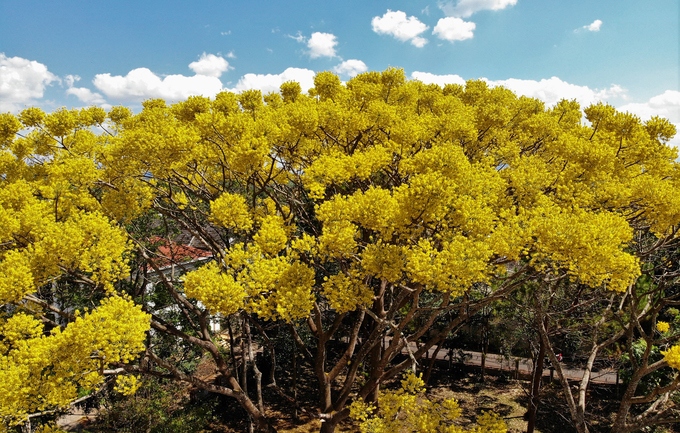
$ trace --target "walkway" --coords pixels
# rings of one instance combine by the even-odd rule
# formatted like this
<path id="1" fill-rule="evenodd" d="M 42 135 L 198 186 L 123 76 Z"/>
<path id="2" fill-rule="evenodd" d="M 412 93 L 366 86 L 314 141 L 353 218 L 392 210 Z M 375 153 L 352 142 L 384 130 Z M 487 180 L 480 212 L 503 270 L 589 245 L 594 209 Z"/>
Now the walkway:
<path id="1" fill-rule="evenodd" d="M 532 374 L 532 360 L 528 358 L 523 358 L 511 356 L 507 359 L 501 355 L 497 354 L 486 354 L 486 368 L 491 369 L 513 372 L 517 372 L 521 375 L 525 376 Z M 590 382 L 600 384 L 608 384 L 613 385 L 617 384 L 617 377 L 616 370 L 609 368 L 591 372 L 591 377 Z M 454 363 L 457 357 L 464 358 L 464 365 L 481 366 L 482 356 L 480 352 L 467 351 L 463 350 L 454 350 Z M 569 368 L 566 363 L 561 363 L 562 370 L 567 379 L 573 381 L 581 381 L 586 371 L 579 368 Z M 442 348 L 437 354 L 437 360 L 449 361 L 449 351 Z M 431 358 L 434 354 L 436 347 L 432 347 L 427 354 L 427 359 Z M 543 376 L 551 376 L 550 368 L 545 368 L 543 372 Z M 411 342 L 410 346 L 412 351 L 416 350 L 416 344 Z M 553 375 L 554 380 L 558 380 L 556 370 Z M 407 350 L 402 350 L 403 354 L 407 354 Z"/>

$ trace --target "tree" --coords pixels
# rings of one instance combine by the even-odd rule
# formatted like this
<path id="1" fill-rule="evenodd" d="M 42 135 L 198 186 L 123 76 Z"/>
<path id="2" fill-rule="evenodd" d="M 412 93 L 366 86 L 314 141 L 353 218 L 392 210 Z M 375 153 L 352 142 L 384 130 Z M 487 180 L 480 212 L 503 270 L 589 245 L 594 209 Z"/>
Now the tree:
<path id="1" fill-rule="evenodd" d="M 678 186 L 676 153 L 664 144 L 675 133 L 672 124 L 656 118 L 646 123 L 603 104 L 586 108 L 587 124 L 577 103 L 564 101 L 547 110 L 541 102 L 477 81 L 443 87 L 406 80 L 402 70 L 363 73 L 344 84 L 333 73 L 319 73 L 307 95 L 297 83 L 284 83 L 279 94 L 221 92 L 212 100 L 196 96 L 170 106 L 160 100 L 147 100 L 137 116 L 125 108 L 62 110 L 46 115 L 36 108 L 1 117 L 2 167 L 2 280 L 9 282 L 0 288 L 8 322 L 51 320 L 53 312 L 64 318 L 50 325 L 56 335 L 75 325 L 68 308 L 88 305 L 94 309 L 80 320 L 85 321 L 111 303 L 124 306 L 120 318 L 135 329 L 123 334 L 114 323 L 101 324 L 107 343 L 124 349 L 124 355 L 107 357 L 92 381 L 65 380 L 74 389 L 95 389 L 106 367 L 117 367 L 128 373 L 167 377 L 237 399 L 261 432 L 275 428 L 266 415 L 260 375 L 250 350 L 254 338 L 270 341 L 264 322 L 279 323 L 290 332 L 319 384 L 318 408 L 326 433 L 348 416 L 351 401 L 377 402 L 380 385 L 398 376 L 476 312 L 528 282 L 561 277 L 601 290 L 626 291 L 640 274 L 639 262 L 628 249 L 634 243 L 632 222 L 647 221 L 655 232 L 666 233 L 678 223 L 680 204 L 671 192 Z M 190 271 L 179 257 L 170 261 L 175 272 L 167 272 L 158 265 L 158 232 L 170 242 L 173 228 L 192 234 L 212 255 L 214 261 Z M 240 317 L 241 353 L 227 351 L 210 327 L 211 319 Z M 185 361 L 201 352 L 214 361 L 216 380 L 208 381 L 194 374 Z M 78 360 L 106 350 L 78 337 L 85 348 L 63 366 L 86 375 L 96 370 Z M 27 354 L 7 344 L 0 375 L 17 359 L 32 358 L 32 346 L 20 345 Z M 47 340 L 40 329 L 29 335 L 2 333 L 6 341 Z M 65 404 L 72 395 L 39 406 L 17 396 L 25 411 Z M 44 384 L 39 379 L 21 384 L 26 396 Z M 245 388 L 248 368 L 257 380 L 256 393 Z M 68 304 L 56 303 L 54 292 L 80 295 L 58 297 Z M 135 344 L 120 344 L 135 335 Z M 129 363 L 137 352 L 141 362 Z M 125 279 L 130 265 L 134 278 Z M 148 279 L 159 280 L 152 290 Z"/>
<path id="2" fill-rule="evenodd" d="M 555 290 L 549 290 L 547 296 L 567 301 L 564 308 L 548 310 L 544 305 L 537 305 L 536 313 L 541 319 L 538 333 L 557 372 L 573 422 L 578 432 L 588 432 L 592 419 L 588 412 L 589 396 L 587 389 L 592 380 L 595 361 L 600 354 L 609 352 L 609 356 L 619 356 L 623 360 L 613 365 L 620 370 L 624 385 L 614 420 L 605 420 L 604 423 L 611 423 L 611 432 L 631 432 L 652 426 L 677 423 L 680 419 L 677 401 L 680 389 L 680 376 L 675 368 L 673 353 L 680 339 L 676 327 L 659 318 L 675 318 L 673 307 L 679 304 L 677 261 L 672 259 L 677 253 L 677 241 L 674 234 L 662 240 L 647 234 L 640 237 L 636 245 L 642 264 L 642 276 L 627 291 L 619 294 L 608 294 L 566 283 L 566 294 L 556 295 Z M 561 333 L 582 332 L 583 343 L 581 349 L 585 359 L 582 365 L 585 373 L 575 390 L 564 377 L 561 363 L 557 362 L 555 344 L 556 336 L 548 332 L 548 325 L 560 329 Z"/>

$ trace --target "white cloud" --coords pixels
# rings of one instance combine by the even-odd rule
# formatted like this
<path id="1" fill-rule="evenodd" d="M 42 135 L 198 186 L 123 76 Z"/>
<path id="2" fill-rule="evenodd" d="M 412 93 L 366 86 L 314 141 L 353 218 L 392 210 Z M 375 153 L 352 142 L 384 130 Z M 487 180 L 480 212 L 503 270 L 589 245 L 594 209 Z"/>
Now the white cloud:
<path id="1" fill-rule="evenodd" d="M 73 87 L 74 83 L 80 81 L 81 77 L 77 75 L 69 75 L 71 74 L 67 75 L 63 78 L 63 82 L 67 85 L 68 88 Z"/>
<path id="2" fill-rule="evenodd" d="M 491 87 L 502 86 L 511 90 L 517 94 L 536 98 L 545 102 L 547 106 L 552 106 L 563 99 L 576 99 L 583 108 L 599 101 L 625 100 L 627 97 L 625 89 L 618 85 L 614 84 L 604 89 L 592 89 L 587 86 L 576 85 L 564 81 L 557 77 L 537 81 L 512 78 L 504 80 L 490 80 L 486 78 L 480 78 Z M 441 86 L 448 84 L 465 84 L 465 79 L 458 75 L 438 75 L 425 72 L 416 71 L 411 74 L 411 78 L 416 79 L 427 84 L 435 83 Z"/>
<path id="3" fill-rule="evenodd" d="M 306 42 L 309 49 L 309 54 L 311 58 L 328 57 L 336 57 L 335 46 L 338 44 L 336 36 L 330 33 L 314 32 L 311 36 L 311 38 Z"/>
<path id="4" fill-rule="evenodd" d="M 421 37 L 413 37 L 415 38 L 411 39 L 411 44 L 417 47 L 417 48 L 421 48 L 425 46 L 428 42 L 429 41 L 425 38 Z"/>
<path id="5" fill-rule="evenodd" d="M 173 101 L 183 100 L 193 95 L 213 96 L 222 90 L 222 84 L 218 77 L 203 75 L 188 76 L 178 75 L 169 75 L 162 78 L 146 68 L 138 68 L 131 71 L 125 76 L 113 76 L 108 73 L 96 75 L 93 82 L 96 88 L 110 98 L 131 101 L 139 101 L 150 98 L 161 98 Z"/>
<path id="6" fill-rule="evenodd" d="M 603 22 L 601 20 L 597 19 L 594 22 L 587 26 L 586 25 L 587 30 L 594 32 L 595 32 L 599 31 Z"/>
<path id="7" fill-rule="evenodd" d="M 33 105 L 36 99 L 42 98 L 46 87 L 52 83 L 60 81 L 58 77 L 50 72 L 44 64 L 19 57 L 7 57 L 4 53 L 0 53 L 0 111 L 15 111 L 20 109 L 27 105 Z"/>
<path id="8" fill-rule="evenodd" d="M 448 17 L 446 18 L 441 18 L 438 22 L 433 31 L 433 34 L 437 36 L 441 39 L 447 40 L 451 42 L 464 40 L 473 38 L 476 25 L 474 22 L 468 22 L 456 17 Z"/>
<path id="9" fill-rule="evenodd" d="M 455 4 L 451 1 L 440 1 L 439 4 L 440 9 L 448 16 L 459 17 L 466 18 L 479 11 L 486 10 L 500 10 L 510 6 L 514 6 L 517 2 L 517 0 L 458 0 Z"/>
<path id="10" fill-rule="evenodd" d="M 87 88 L 81 87 L 69 87 L 66 91 L 66 95 L 73 95 L 77 97 L 80 101 L 88 105 L 102 105 L 106 104 L 106 101 L 101 94 L 94 92 Z"/>
<path id="11" fill-rule="evenodd" d="M 426 31 L 429 27 L 420 21 L 415 16 L 407 17 L 406 13 L 402 11 L 392 11 L 388 9 L 386 13 L 381 17 L 375 16 L 371 22 L 373 31 L 379 34 L 383 34 L 390 35 L 401 41 L 409 41 L 416 47 L 423 47 L 428 41 L 419 35 Z"/>
<path id="12" fill-rule="evenodd" d="M 305 42 L 306 40 L 306 39 L 299 30 L 296 35 L 285 35 L 288 37 L 295 40 L 296 42 L 301 43 Z"/>
<path id="13" fill-rule="evenodd" d="M 575 30 L 575 32 L 587 31 L 594 32 L 598 32 L 600 29 L 603 23 L 601 20 L 597 19 L 590 24 L 584 26 Z"/>
<path id="14" fill-rule="evenodd" d="M 368 70 L 367 65 L 363 61 L 355 59 L 349 59 L 335 66 L 333 70 L 339 74 L 347 75 L 353 77 L 359 74 Z"/>
<path id="15" fill-rule="evenodd" d="M 675 124 L 677 131 L 676 135 L 673 139 L 669 141 L 670 145 L 680 148 L 680 91 L 671 90 L 667 90 L 663 93 L 653 97 L 648 101 L 643 103 L 630 103 L 617 107 L 621 111 L 626 111 L 636 115 L 644 121 L 648 120 L 654 116 L 658 116 L 666 118 L 671 122 Z"/>
<path id="16" fill-rule="evenodd" d="M 458 75 L 453 74 L 445 75 L 436 75 L 431 73 L 425 72 L 416 71 L 411 74 L 411 78 L 422 82 L 426 84 L 436 84 L 443 87 L 447 84 L 457 84 L 464 85 L 466 81 Z"/>
<path id="17" fill-rule="evenodd" d="M 211 77 L 220 77 L 225 72 L 232 68 L 227 61 L 223 57 L 210 54 L 203 53 L 198 61 L 193 62 L 188 65 L 190 69 L 194 71 L 198 75 L 203 75 Z"/>
<path id="18" fill-rule="evenodd" d="M 620 86 L 615 84 L 608 88 L 602 89 L 592 89 L 587 86 L 582 86 L 569 83 L 553 76 L 549 79 L 543 79 L 539 81 L 518 79 L 512 78 L 504 80 L 490 80 L 483 78 L 491 87 L 498 86 L 502 86 L 507 88 L 518 94 L 539 99 L 551 106 L 563 99 L 576 99 L 583 108 L 599 101 L 605 101 L 618 98 L 625 99 L 625 90 Z"/>
<path id="19" fill-rule="evenodd" d="M 655 115 L 667 118 L 674 123 L 680 124 L 680 91 L 668 90 L 662 94 L 652 97 L 647 103 L 630 103 L 619 107 L 619 110 L 628 111 L 635 114 L 644 119 L 648 119 Z"/>
<path id="20" fill-rule="evenodd" d="M 82 87 L 74 87 L 75 83 L 81 80 L 81 77 L 77 75 L 66 75 L 63 79 L 64 84 L 67 86 L 66 94 L 75 96 L 82 102 L 88 105 L 107 105 L 105 100 L 101 94 L 93 92 L 90 89 Z"/>
<path id="21" fill-rule="evenodd" d="M 310 69 L 292 68 L 287 69 L 280 74 L 246 74 L 239 80 L 234 88 L 229 90 L 236 92 L 240 92 L 244 90 L 255 89 L 260 90 L 265 94 L 271 92 L 278 92 L 281 85 L 287 81 L 294 81 L 299 82 L 304 93 L 314 86 L 314 78 L 315 72 Z"/>

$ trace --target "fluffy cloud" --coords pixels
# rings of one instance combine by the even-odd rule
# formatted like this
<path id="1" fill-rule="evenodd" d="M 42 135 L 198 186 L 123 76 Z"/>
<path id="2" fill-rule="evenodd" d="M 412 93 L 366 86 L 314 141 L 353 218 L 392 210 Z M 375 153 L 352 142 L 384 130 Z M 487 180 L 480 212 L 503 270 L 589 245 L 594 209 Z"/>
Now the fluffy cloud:
<path id="1" fill-rule="evenodd" d="M 677 126 L 680 126 L 680 91 L 670 90 L 666 90 L 665 92 L 649 99 L 649 101 L 642 103 L 629 103 L 618 107 L 619 110 L 631 112 L 645 121 L 654 116 L 660 116 L 668 119 Z"/>
<path id="2" fill-rule="evenodd" d="M 198 61 L 193 62 L 188 65 L 190 69 L 194 71 L 198 75 L 203 75 L 213 77 L 220 77 L 225 72 L 232 68 L 224 58 L 216 55 L 203 53 Z"/>
<path id="3" fill-rule="evenodd" d="M 598 32 L 600 29 L 603 23 L 601 20 L 597 19 L 590 24 L 584 26 L 575 30 L 575 32 L 587 31 L 594 32 Z"/>
<path id="4" fill-rule="evenodd" d="M 82 102 L 88 105 L 105 105 L 106 101 L 101 94 L 94 92 L 87 88 L 83 87 L 70 87 L 66 90 L 66 94 L 75 96 Z"/>
<path id="5" fill-rule="evenodd" d="M 574 33 L 589 32 L 599 32 L 601 27 L 602 27 L 602 20 L 596 20 L 586 26 L 580 27 L 574 30 Z"/>
<path id="6" fill-rule="evenodd" d="M 130 101 L 139 101 L 150 98 L 161 98 L 173 101 L 183 100 L 192 95 L 201 95 L 211 97 L 221 91 L 223 86 L 219 78 L 205 75 L 186 76 L 180 75 L 169 75 L 162 78 L 146 68 L 136 68 L 124 76 L 113 76 L 108 73 L 96 75 L 93 81 L 95 87 L 109 98 Z"/>
<path id="7" fill-rule="evenodd" d="M 402 11 L 392 11 L 388 9 L 386 13 L 381 17 L 375 16 L 371 22 L 373 31 L 379 34 L 384 34 L 392 36 L 401 41 L 410 41 L 412 45 L 421 48 L 429 41 L 419 35 L 430 28 L 413 16 L 407 17 L 406 13 Z"/>
<path id="8" fill-rule="evenodd" d="M 451 42 L 464 40 L 473 38 L 476 25 L 474 22 L 468 22 L 456 17 L 449 17 L 445 18 L 440 18 L 432 33 L 440 38 Z"/>
<path id="9" fill-rule="evenodd" d="M 600 20 L 598 19 L 594 21 L 594 22 L 587 26 L 586 27 L 587 30 L 595 32 L 599 31 L 603 22 Z"/>
<path id="10" fill-rule="evenodd" d="M 416 71 L 411 74 L 411 78 L 422 82 L 426 84 L 436 84 L 443 87 L 447 84 L 457 84 L 464 85 L 466 81 L 458 75 L 453 74 L 447 75 L 436 75 L 431 73 L 425 72 Z"/>
<path id="11" fill-rule="evenodd" d="M 328 57 L 336 57 L 335 46 L 338 44 L 336 36 L 330 33 L 314 32 L 307 42 L 307 46 L 309 49 L 309 54 L 311 58 Z"/>
<path id="12" fill-rule="evenodd" d="M 617 100 L 625 99 L 626 91 L 620 86 L 615 84 L 606 89 L 592 89 L 586 86 L 580 86 L 566 82 L 557 77 L 552 77 L 548 79 L 536 80 L 527 80 L 511 78 L 504 80 L 491 80 L 481 77 L 490 87 L 503 86 L 518 94 L 539 99 L 551 106 L 563 99 L 576 99 L 584 107 L 600 101 Z M 465 80 L 458 75 L 437 75 L 425 72 L 412 72 L 411 77 L 427 84 L 433 83 L 441 85 L 450 84 L 465 84 Z"/>
<path id="13" fill-rule="evenodd" d="M 614 85 L 605 89 L 592 89 L 587 86 L 582 86 L 569 83 L 562 80 L 557 77 L 552 77 L 549 79 L 543 79 L 539 81 L 533 80 L 512 79 L 502 80 L 489 80 L 482 78 L 491 86 L 503 86 L 518 94 L 536 98 L 544 101 L 547 105 L 551 106 L 563 99 L 575 99 L 584 107 L 600 101 L 606 101 L 611 99 L 620 98 L 625 96 L 625 90 L 618 85 Z"/>
<path id="14" fill-rule="evenodd" d="M 90 89 L 82 87 L 73 87 L 76 82 L 80 81 L 81 77 L 77 75 L 66 75 L 63 79 L 64 84 L 67 86 L 66 94 L 75 96 L 77 98 L 82 102 L 88 105 L 106 105 L 106 101 L 101 94 L 93 92 Z"/>
<path id="15" fill-rule="evenodd" d="M 174 75 L 160 76 L 154 73 L 147 68 L 139 68 L 132 70 L 125 76 L 113 76 L 109 73 L 97 74 L 92 82 L 97 89 L 109 98 L 127 101 L 140 101 L 150 98 L 161 98 L 171 101 L 184 100 L 190 96 L 199 95 L 211 97 L 222 91 L 223 85 L 219 78 L 223 73 L 231 68 L 228 63 L 223 57 L 210 54 L 203 53 L 199 60 L 189 64 L 189 68 L 195 72 L 195 76 Z M 88 97 L 87 92 L 81 91 L 83 97 Z"/>
<path id="16" fill-rule="evenodd" d="M 304 93 L 315 85 L 313 81 L 315 72 L 310 69 L 292 68 L 287 69 L 280 74 L 246 74 L 239 80 L 234 88 L 229 90 L 236 92 L 240 92 L 244 90 L 255 89 L 260 90 L 265 94 L 271 92 L 278 92 L 282 83 L 289 81 L 294 81 L 299 82 Z"/>
<path id="17" fill-rule="evenodd" d="M 341 63 L 334 67 L 334 71 L 339 74 L 347 75 L 353 77 L 359 74 L 368 70 L 367 65 L 363 61 L 355 59 L 349 59 Z"/>
<path id="18" fill-rule="evenodd" d="M 0 53 L 0 111 L 15 111 L 21 109 L 26 105 L 30 105 L 34 104 L 36 99 L 42 98 L 46 87 L 52 83 L 60 81 L 58 77 L 50 72 L 44 64 L 19 57 L 7 57 L 4 53 Z"/>
<path id="19" fill-rule="evenodd" d="M 636 115 L 645 121 L 654 116 L 658 116 L 666 118 L 676 125 L 678 132 L 674 138 L 668 143 L 680 149 L 680 91 L 671 90 L 667 90 L 663 93 L 653 97 L 648 101 L 643 103 L 628 103 L 617 108 L 621 111 L 626 111 Z"/>
<path id="20" fill-rule="evenodd" d="M 510 6 L 514 6 L 517 2 L 517 0 L 458 0 L 455 4 L 451 1 L 443 1 L 439 2 L 440 9 L 448 16 L 466 18 L 479 11 L 486 10 L 500 10 Z"/>

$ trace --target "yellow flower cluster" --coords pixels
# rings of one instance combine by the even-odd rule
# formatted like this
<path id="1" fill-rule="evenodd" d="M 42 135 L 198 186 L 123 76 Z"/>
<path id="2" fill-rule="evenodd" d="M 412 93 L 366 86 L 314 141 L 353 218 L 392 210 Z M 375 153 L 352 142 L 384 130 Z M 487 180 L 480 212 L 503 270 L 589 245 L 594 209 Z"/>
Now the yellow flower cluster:
<path id="1" fill-rule="evenodd" d="M 79 390 L 92 390 L 102 382 L 101 371 L 113 363 L 133 361 L 143 349 L 149 324 L 149 315 L 145 313 L 129 299 L 114 296 L 104 299 L 96 309 L 79 316 L 62 331 L 57 327 L 48 335 L 44 334 L 41 322 L 25 314 L 16 314 L 2 325 L 2 336 L 12 343 L 2 345 L 0 355 L 0 424 L 15 425 L 23 422 L 28 413 L 64 406 L 77 397 Z"/>
<path id="2" fill-rule="evenodd" d="M 658 321 L 656 325 L 656 328 L 659 332 L 664 333 L 668 332 L 670 329 L 670 325 L 668 322 L 662 321 Z"/>
<path id="3" fill-rule="evenodd" d="M 482 411 L 482 415 L 477 418 L 477 422 L 478 426 L 472 429 L 471 433 L 507 433 L 507 426 L 506 424 L 499 415 L 492 412 Z"/>
<path id="4" fill-rule="evenodd" d="M 320 199 L 324 197 L 325 189 L 328 185 L 347 182 L 351 179 L 366 179 L 392 161 L 392 152 L 387 148 L 380 146 L 376 146 L 363 151 L 357 151 L 351 155 L 347 155 L 338 151 L 332 151 L 316 159 L 306 170 L 303 178 L 312 198 Z"/>
<path id="5" fill-rule="evenodd" d="M 661 352 L 669 366 L 676 369 L 680 370 L 680 345 L 674 345 L 669 350 Z"/>
<path id="6" fill-rule="evenodd" d="M 326 278 L 322 285 L 324 295 L 333 309 L 339 313 L 344 313 L 349 311 L 353 311 L 362 306 L 369 307 L 373 300 L 373 291 L 355 275 L 336 274 Z"/>
<path id="7" fill-rule="evenodd" d="M 478 417 L 477 424 L 468 430 L 451 423 L 462 415 L 462 411 L 457 401 L 452 398 L 437 402 L 428 399 L 425 395 L 424 383 L 420 377 L 412 373 L 407 373 L 401 383 L 401 388 L 395 391 L 381 392 L 378 398 L 377 408 L 362 401 L 354 401 L 350 406 L 350 417 L 359 422 L 359 428 L 362 433 L 424 432 L 441 433 L 507 433 L 507 425 L 498 415 L 490 412 L 484 412 Z"/>
<path id="8" fill-rule="evenodd" d="M 114 391 L 123 395 L 129 396 L 135 394 L 137 390 L 141 385 L 138 377 L 134 375 L 122 375 L 122 374 L 116 377 L 116 382 L 114 387 Z"/>
<path id="9" fill-rule="evenodd" d="M 260 227 L 258 231 L 253 237 L 254 242 L 260 249 L 264 253 L 269 256 L 274 256 L 286 247 L 288 239 L 283 218 L 278 215 L 267 215 L 260 220 Z"/>
<path id="10" fill-rule="evenodd" d="M 221 271 L 215 263 L 211 262 L 206 265 L 199 268 L 184 275 L 183 279 L 186 296 L 199 300 L 210 310 L 214 313 L 221 313 L 227 316 L 235 313 L 244 307 L 244 301 L 246 294 L 244 287 L 235 281 L 233 276 Z"/>
<path id="11" fill-rule="evenodd" d="M 247 205 L 243 196 L 226 192 L 210 203 L 211 213 L 211 219 L 220 226 L 236 230 L 246 231 L 251 229 L 254 224 Z"/>
<path id="12" fill-rule="evenodd" d="M 538 208 L 533 212 L 535 216 L 530 221 L 532 234 L 535 238 L 532 262 L 539 268 L 549 261 L 566 268 L 571 276 L 593 287 L 604 284 L 611 290 L 624 291 L 633 283 L 640 273 L 638 261 L 635 257 L 624 250 L 625 245 L 632 240 L 632 231 L 626 220 L 620 216 L 605 212 L 595 213 L 576 208 L 568 211 L 550 206 Z"/>
<path id="13" fill-rule="evenodd" d="M 444 244 L 440 252 L 435 248 L 432 243 L 426 240 L 422 240 L 407 253 L 407 262 L 406 269 L 408 274 L 413 281 L 423 284 L 429 288 L 452 293 L 457 296 L 476 282 L 484 282 L 488 280 L 488 262 L 492 252 L 488 248 L 486 243 L 474 241 L 461 236 L 457 236 Z"/>
<path id="14" fill-rule="evenodd" d="M 8 251 L 4 256 L 0 262 L 0 304 L 5 304 L 17 301 L 35 290 L 34 280 L 29 260 L 26 255 L 16 251 Z"/>
<path id="15" fill-rule="evenodd" d="M 404 267 L 405 257 L 402 247 L 395 245 L 385 244 L 379 241 L 378 243 L 367 245 L 361 255 L 361 264 L 367 276 L 373 276 L 386 280 L 391 283 L 395 283 L 402 279 L 402 274 Z"/>
<path id="16" fill-rule="evenodd" d="M 313 269 L 300 261 L 292 260 L 286 256 L 272 256 L 264 253 L 259 246 L 251 244 L 249 249 L 240 244 L 230 250 L 225 257 L 226 269 L 221 269 L 214 261 L 186 274 L 183 279 L 186 296 L 200 300 L 212 313 L 233 314 L 242 308 L 268 320 L 278 320 L 293 321 L 306 317 L 313 307 L 314 297 L 315 275 Z"/>

